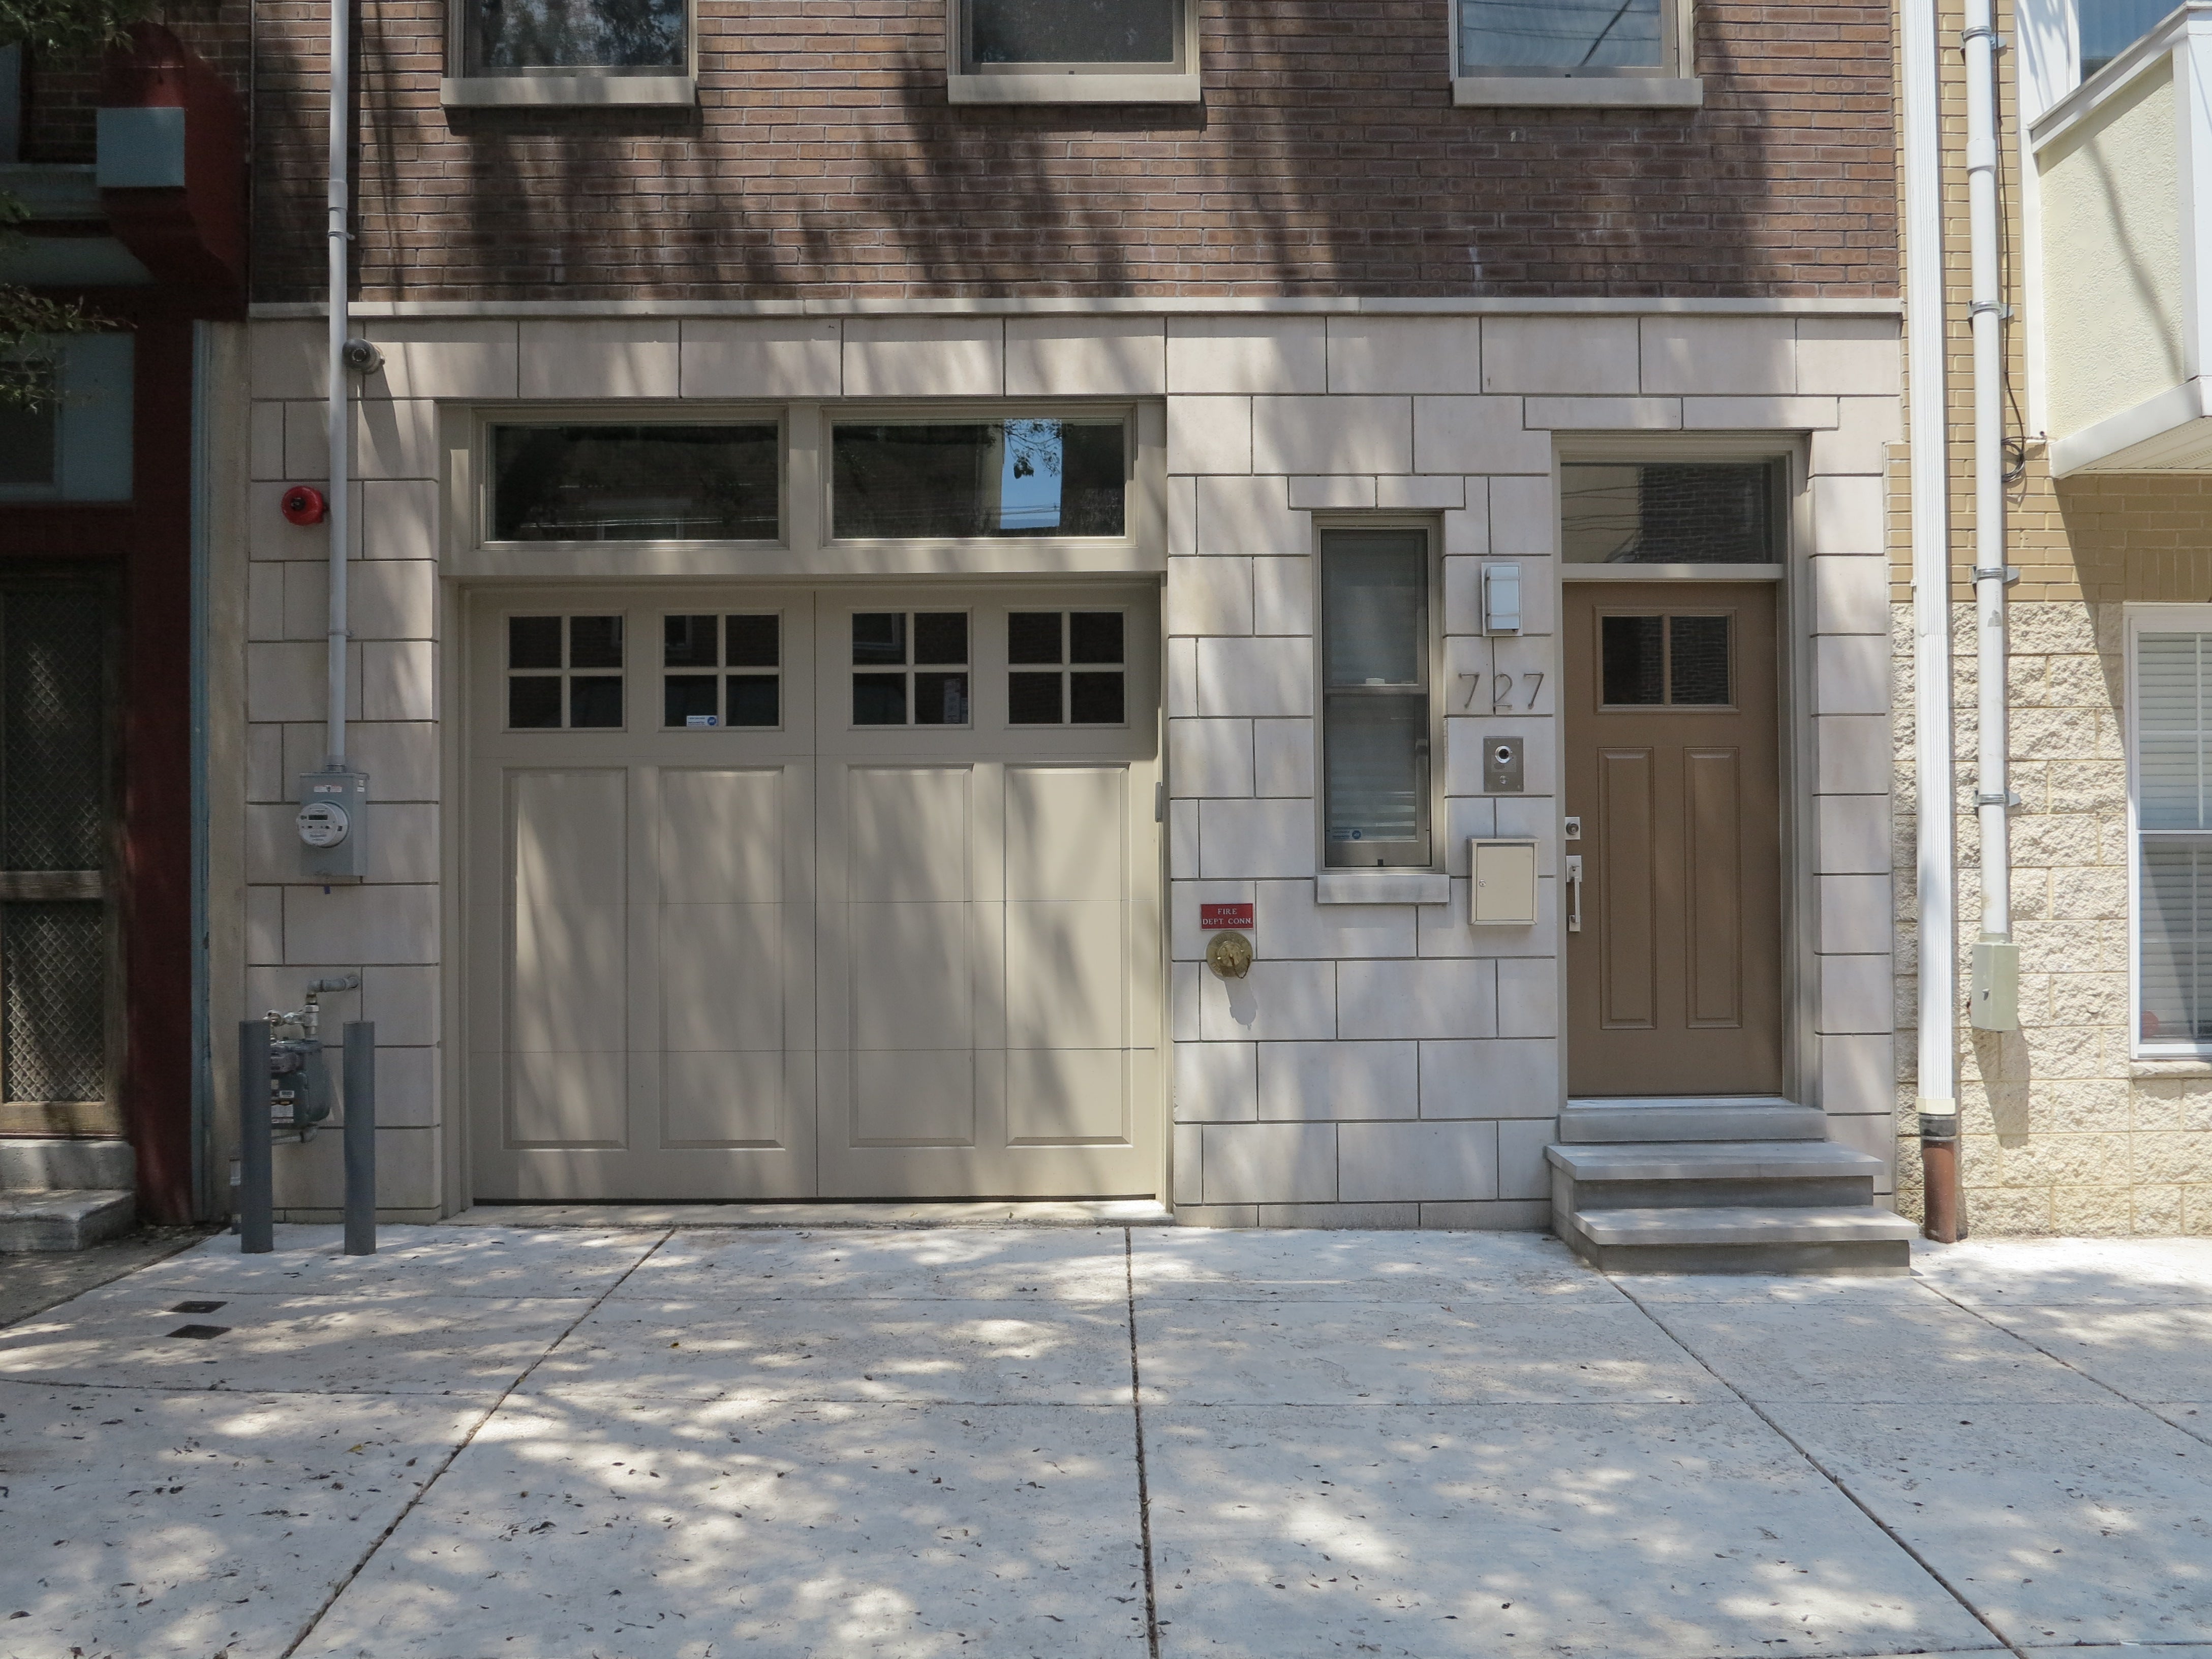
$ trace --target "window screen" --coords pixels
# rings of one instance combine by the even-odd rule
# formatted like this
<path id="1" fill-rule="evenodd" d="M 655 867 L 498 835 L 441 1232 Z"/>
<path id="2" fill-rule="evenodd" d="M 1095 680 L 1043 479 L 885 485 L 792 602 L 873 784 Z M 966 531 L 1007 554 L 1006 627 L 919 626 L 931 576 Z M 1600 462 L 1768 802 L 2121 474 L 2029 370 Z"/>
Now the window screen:
<path id="1" fill-rule="evenodd" d="M 2137 637 L 2137 725 L 2136 794 L 2138 836 L 2139 987 L 2141 1036 L 2143 1042 L 2200 1043 L 2212 1039 L 2212 634 L 2142 634 Z"/>
<path id="2" fill-rule="evenodd" d="M 523 74 L 590 70 L 615 73 L 683 73 L 686 67 L 686 15 L 683 0 L 471 0 L 467 15 L 469 70 L 477 74 Z"/>
<path id="3" fill-rule="evenodd" d="M 1461 72 L 1468 76 L 1505 71 L 1659 71 L 1667 65 L 1663 0 L 1459 0 Z"/>
<path id="4" fill-rule="evenodd" d="M 1321 541 L 1323 751 L 1326 861 L 1330 866 L 1425 866 L 1431 861 L 1431 709 L 1430 663 L 1431 562 L 1427 535 L 1419 530 L 1358 531 L 1325 532 Z"/>
<path id="5" fill-rule="evenodd" d="M 967 0 L 968 55 L 975 65 L 1170 65 L 1176 60 L 1180 27 L 1180 0 Z"/>

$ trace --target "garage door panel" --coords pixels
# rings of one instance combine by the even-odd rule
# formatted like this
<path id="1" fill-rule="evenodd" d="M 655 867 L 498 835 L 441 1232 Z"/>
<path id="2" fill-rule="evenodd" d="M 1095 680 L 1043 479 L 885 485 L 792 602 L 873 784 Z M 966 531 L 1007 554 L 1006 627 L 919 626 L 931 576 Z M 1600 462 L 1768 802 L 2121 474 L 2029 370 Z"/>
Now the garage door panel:
<path id="1" fill-rule="evenodd" d="M 847 769 L 846 893 L 851 902 L 957 902 L 969 897 L 970 770 L 966 766 L 918 768 L 857 766 Z"/>
<path id="2" fill-rule="evenodd" d="M 1010 900 L 1087 900 L 1118 904 L 1125 899 L 1124 836 L 1127 768 L 1009 767 L 1006 770 L 1006 896 Z"/>
<path id="3" fill-rule="evenodd" d="M 624 938 L 625 776 L 619 769 L 518 772 L 510 776 L 511 941 L 508 1018 L 510 1042 L 518 1051 L 622 1050 L 627 1042 L 628 967 Z"/>
<path id="4" fill-rule="evenodd" d="M 662 906 L 659 944 L 662 1046 L 666 1051 L 779 1050 L 784 1046 L 785 988 L 783 937 L 786 908 L 779 903 L 678 903 Z"/>
<path id="5" fill-rule="evenodd" d="M 670 768 L 660 770 L 660 893 L 664 902 L 778 902 L 785 897 L 785 769 L 714 770 Z"/>
<path id="6" fill-rule="evenodd" d="M 1118 1048 L 1125 1043 L 1128 964 L 1124 946 L 1125 907 L 1114 902 L 1009 902 L 1005 907 L 1006 1045 L 1015 1048 Z"/>
<path id="7" fill-rule="evenodd" d="M 1130 1139 L 1127 1055 L 1119 1049 L 1014 1049 L 1006 1054 L 1008 1144 L 1031 1146 L 1127 1144 Z"/>
<path id="8" fill-rule="evenodd" d="M 867 1146 L 927 1146 L 967 1148 L 977 1145 L 976 1057 L 971 1049 L 867 1050 L 850 1054 L 853 1144 Z"/>
<path id="9" fill-rule="evenodd" d="M 628 1054 L 623 1050 L 516 1050 L 507 1056 L 507 1143 L 512 1146 L 622 1146 L 627 1145 Z"/>
<path id="10" fill-rule="evenodd" d="M 750 1050 L 666 1052 L 661 1060 L 662 1145 L 672 1147 L 777 1148 L 788 1144 L 789 1105 L 788 1066 L 811 1064 L 811 1055 L 803 1051 L 788 1054 L 778 1047 Z"/>
<path id="11" fill-rule="evenodd" d="M 973 1045 L 975 993 L 969 944 L 969 907 L 956 902 L 854 904 L 848 911 L 850 945 L 851 1046 L 856 1050 L 968 1048 Z"/>

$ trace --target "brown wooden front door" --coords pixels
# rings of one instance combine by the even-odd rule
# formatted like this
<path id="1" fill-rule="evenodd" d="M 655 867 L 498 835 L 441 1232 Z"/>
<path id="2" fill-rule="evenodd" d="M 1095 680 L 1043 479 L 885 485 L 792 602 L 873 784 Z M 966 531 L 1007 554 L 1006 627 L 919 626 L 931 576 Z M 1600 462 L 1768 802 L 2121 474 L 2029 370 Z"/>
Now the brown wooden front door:
<path id="1" fill-rule="evenodd" d="M 1579 1097 L 1771 1094 L 1781 1091 L 1784 1062 L 1776 588 L 1771 583 L 1571 583 L 1565 589 L 1567 750 L 1564 814 L 1580 820 L 1580 836 L 1564 844 L 1582 877 L 1568 897 L 1569 1093 Z"/>

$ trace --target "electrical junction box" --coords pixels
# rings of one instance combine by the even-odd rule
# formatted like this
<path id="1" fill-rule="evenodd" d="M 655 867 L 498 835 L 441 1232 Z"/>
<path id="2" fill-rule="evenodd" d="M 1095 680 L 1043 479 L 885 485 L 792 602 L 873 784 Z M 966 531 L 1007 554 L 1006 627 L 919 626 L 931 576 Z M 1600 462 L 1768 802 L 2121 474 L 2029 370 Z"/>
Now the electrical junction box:
<path id="1" fill-rule="evenodd" d="M 1475 927 L 1533 926 L 1536 922 L 1538 894 L 1537 843 L 1534 839 L 1475 839 L 1469 842 L 1470 900 L 1469 922 Z"/>
<path id="2" fill-rule="evenodd" d="M 1522 568 L 1518 563 L 1487 563 L 1481 571 L 1485 633 L 1491 635 L 1519 635 L 1522 631 Z"/>
<path id="3" fill-rule="evenodd" d="M 1984 939 L 1972 945 L 1972 983 L 1969 1004 L 1970 1024 L 1973 1029 L 1993 1031 L 2009 1031 L 2020 1030 L 2018 1014 L 2018 945 L 2011 941 Z"/>
<path id="4" fill-rule="evenodd" d="M 322 769 L 299 775 L 300 807 L 295 822 L 301 848 L 303 876 L 313 880 L 358 880 L 367 874 L 367 774 L 344 769 Z"/>

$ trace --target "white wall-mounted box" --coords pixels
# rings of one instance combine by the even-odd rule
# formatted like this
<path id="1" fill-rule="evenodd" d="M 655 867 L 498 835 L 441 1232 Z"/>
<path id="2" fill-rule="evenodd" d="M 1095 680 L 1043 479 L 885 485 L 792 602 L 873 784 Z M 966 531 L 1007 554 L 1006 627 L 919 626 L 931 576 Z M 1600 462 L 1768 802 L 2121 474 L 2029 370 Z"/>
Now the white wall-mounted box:
<path id="1" fill-rule="evenodd" d="M 1480 927 L 1532 926 L 1537 921 L 1537 842 L 1533 839 L 1471 839 L 1469 844 L 1470 924 Z"/>

